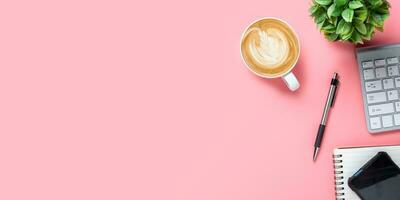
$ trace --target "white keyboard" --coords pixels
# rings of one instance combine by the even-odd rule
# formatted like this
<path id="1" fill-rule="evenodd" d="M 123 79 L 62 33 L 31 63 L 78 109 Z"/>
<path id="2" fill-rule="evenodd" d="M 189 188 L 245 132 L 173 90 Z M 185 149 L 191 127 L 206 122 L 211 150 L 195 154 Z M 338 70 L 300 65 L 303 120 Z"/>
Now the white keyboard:
<path id="1" fill-rule="evenodd" d="M 400 96 L 399 92 L 400 86 L 400 73 L 399 69 L 400 59 L 400 44 L 383 46 L 363 48 L 358 48 L 356 53 L 358 61 L 365 112 L 367 127 L 370 133 L 376 133 L 400 129 Z"/>

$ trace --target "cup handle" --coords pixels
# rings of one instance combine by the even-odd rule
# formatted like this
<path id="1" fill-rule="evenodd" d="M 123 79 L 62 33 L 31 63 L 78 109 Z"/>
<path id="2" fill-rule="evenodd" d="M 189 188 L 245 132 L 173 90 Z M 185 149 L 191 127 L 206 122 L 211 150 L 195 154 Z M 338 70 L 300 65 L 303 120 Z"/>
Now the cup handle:
<path id="1" fill-rule="evenodd" d="M 293 73 L 291 72 L 289 72 L 289 73 L 283 76 L 282 78 L 286 84 L 288 88 L 292 91 L 293 91 L 297 90 L 300 86 L 300 85 L 297 79 Z"/>

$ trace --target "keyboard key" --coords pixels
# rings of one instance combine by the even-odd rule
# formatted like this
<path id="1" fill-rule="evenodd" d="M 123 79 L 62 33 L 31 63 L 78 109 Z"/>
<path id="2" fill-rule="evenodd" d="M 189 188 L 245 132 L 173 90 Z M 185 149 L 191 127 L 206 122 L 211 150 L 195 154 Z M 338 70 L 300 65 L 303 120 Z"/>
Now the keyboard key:
<path id="1" fill-rule="evenodd" d="M 368 69 L 363 71 L 364 75 L 364 79 L 367 80 L 374 79 L 375 77 L 374 69 Z"/>
<path id="2" fill-rule="evenodd" d="M 371 93 L 367 94 L 367 100 L 368 104 L 384 102 L 387 101 L 386 94 L 385 92 L 378 92 L 376 93 Z"/>
<path id="3" fill-rule="evenodd" d="M 399 76 L 400 74 L 399 75 L 399 70 L 397 65 L 393 65 L 395 66 L 389 66 L 388 68 L 388 72 L 389 76 Z"/>
<path id="4" fill-rule="evenodd" d="M 383 127 L 387 128 L 388 127 L 392 127 L 393 125 L 393 119 L 392 115 L 385 115 L 387 116 L 382 116 L 382 123 Z"/>
<path id="5" fill-rule="evenodd" d="M 382 90 L 382 82 L 379 80 L 375 81 L 373 81 L 365 82 L 366 92 L 370 92 L 375 91 Z M 400 77 L 399 79 L 399 87 L 400 85 Z"/>
<path id="6" fill-rule="evenodd" d="M 399 112 L 400 110 L 400 102 L 395 102 L 396 112 Z"/>
<path id="7" fill-rule="evenodd" d="M 398 95 L 398 91 L 396 90 L 392 90 L 387 92 L 388 96 L 388 100 L 390 101 L 393 100 L 397 100 L 399 98 Z"/>
<path id="8" fill-rule="evenodd" d="M 394 122 L 396 126 L 399 126 L 400 124 L 400 114 L 395 114 L 394 117 Z"/>
<path id="9" fill-rule="evenodd" d="M 399 61 L 397 57 L 391 57 L 393 58 L 388 58 L 387 61 L 388 64 L 397 64 Z"/>
<path id="10" fill-rule="evenodd" d="M 386 62 L 385 59 L 377 59 L 379 60 L 375 60 L 375 65 L 376 67 L 385 66 Z"/>
<path id="11" fill-rule="evenodd" d="M 362 63 L 362 67 L 365 69 L 369 68 L 373 68 L 374 66 L 372 61 L 367 61 Z"/>
<path id="12" fill-rule="evenodd" d="M 395 78 L 395 83 L 396 87 L 400 87 L 400 76 L 399 78 Z"/>
<path id="13" fill-rule="evenodd" d="M 386 89 L 390 89 L 394 88 L 394 80 L 392 79 L 384 79 L 383 82 L 383 88 Z"/>
<path id="14" fill-rule="evenodd" d="M 388 103 L 384 104 L 380 104 L 376 105 L 368 106 L 369 114 L 370 115 L 372 116 L 377 115 L 393 113 L 394 111 L 394 107 L 393 103 Z"/>
<path id="15" fill-rule="evenodd" d="M 382 67 L 383 68 L 376 68 L 376 78 L 383 78 L 387 77 L 386 69 Z"/>
<path id="16" fill-rule="evenodd" d="M 371 129 L 377 129 L 381 128 L 381 124 L 380 117 L 374 117 L 370 118 L 370 121 Z"/>

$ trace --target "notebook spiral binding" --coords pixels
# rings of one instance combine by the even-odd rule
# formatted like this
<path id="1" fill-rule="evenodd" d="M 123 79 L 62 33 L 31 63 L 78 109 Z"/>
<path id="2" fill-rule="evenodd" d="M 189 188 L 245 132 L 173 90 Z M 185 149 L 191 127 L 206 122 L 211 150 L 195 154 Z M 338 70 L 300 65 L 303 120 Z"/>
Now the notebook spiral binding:
<path id="1" fill-rule="evenodd" d="M 343 189 L 344 191 L 344 187 L 343 185 L 345 184 L 343 180 L 344 178 L 342 174 L 343 174 L 343 170 L 342 159 L 341 160 L 342 155 L 338 154 L 339 155 L 333 155 L 334 170 L 335 180 L 336 200 L 345 200 L 345 198 L 343 196 L 345 195 Z"/>

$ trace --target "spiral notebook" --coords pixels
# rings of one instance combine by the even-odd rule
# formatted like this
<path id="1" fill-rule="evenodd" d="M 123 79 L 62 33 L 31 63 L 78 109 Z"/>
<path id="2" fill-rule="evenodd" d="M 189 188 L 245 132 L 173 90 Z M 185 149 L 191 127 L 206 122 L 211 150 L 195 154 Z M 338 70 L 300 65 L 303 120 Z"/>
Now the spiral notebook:
<path id="1" fill-rule="evenodd" d="M 395 163 L 400 166 L 400 145 L 395 146 L 385 146 L 363 147 L 358 147 L 338 148 L 334 149 L 333 157 L 335 178 L 336 192 L 336 200 L 360 200 L 356 193 L 355 194 L 347 184 L 349 177 L 353 176 L 359 169 L 379 152 L 382 151 L 387 152 Z"/>

